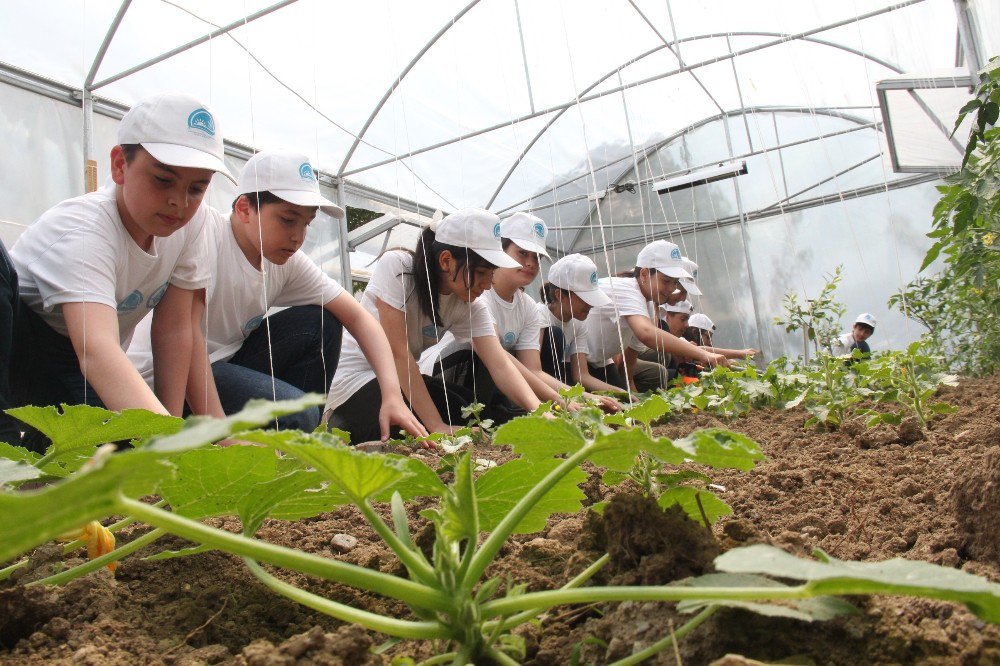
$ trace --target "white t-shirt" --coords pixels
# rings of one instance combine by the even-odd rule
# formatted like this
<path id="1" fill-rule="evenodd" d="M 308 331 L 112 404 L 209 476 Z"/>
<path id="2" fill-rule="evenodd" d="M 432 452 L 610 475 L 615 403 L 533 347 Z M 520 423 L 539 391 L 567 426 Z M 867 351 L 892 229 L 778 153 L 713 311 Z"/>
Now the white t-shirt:
<path id="1" fill-rule="evenodd" d="M 540 330 L 545 320 L 539 320 L 538 304 L 522 290 L 516 290 L 512 302 L 507 302 L 492 289 L 482 293 L 479 299 L 485 302 L 496 325 L 496 331 L 502 347 L 509 352 L 540 349 Z"/>
<path id="2" fill-rule="evenodd" d="M 237 243 L 229 216 L 206 206 L 208 213 L 205 236 L 211 278 L 206 289 L 206 339 L 210 362 L 226 361 L 240 349 L 246 339 L 261 323 L 269 308 L 303 305 L 324 305 L 344 292 L 343 287 L 327 275 L 303 252 L 295 252 L 284 265 L 274 264 L 264 259 L 262 263 L 263 272 L 253 267 Z M 129 351 L 129 357 L 147 380 L 152 374 L 152 355 L 148 321 L 138 328 Z"/>
<path id="3" fill-rule="evenodd" d="M 603 367 L 611 363 L 612 357 L 623 352 L 622 344 L 637 351 L 644 351 L 645 345 L 635 337 L 631 327 L 619 319 L 632 315 L 639 315 L 650 318 L 650 311 L 648 303 L 642 294 L 634 277 L 612 277 L 601 279 L 598 284 L 600 289 L 613 300 L 608 304 L 592 308 L 584 324 L 587 333 L 588 361 L 591 365 Z"/>
<path id="4" fill-rule="evenodd" d="M 445 332 L 450 330 L 457 340 L 466 340 L 495 334 L 494 324 L 486 304 L 481 298 L 470 304 L 453 295 L 440 296 L 437 313 L 442 325 L 437 327 L 432 320 L 421 312 L 413 282 L 413 255 L 404 251 L 389 251 L 382 256 L 375 266 L 361 300 L 362 306 L 378 320 L 379 316 L 376 299 L 405 313 L 408 350 L 418 360 L 423 351 L 440 341 Z M 336 408 L 376 376 L 357 342 L 349 332 L 345 332 L 340 359 L 329 393 L 326 408 Z"/>
<path id="5" fill-rule="evenodd" d="M 10 253 L 18 274 L 20 295 L 23 301 L 58 333 L 68 336 L 61 306 L 66 303 L 87 302 L 104 304 L 117 310 L 120 344 L 126 348 L 136 325 L 159 303 L 169 283 L 185 289 L 198 289 L 207 286 L 209 278 L 203 235 L 207 217 L 206 206 L 200 206 L 190 222 L 168 237 L 154 237 L 148 253 L 138 246 L 125 228 L 116 205 L 116 184 L 110 183 L 98 191 L 67 200 L 48 210 L 20 236 Z"/>
<path id="6" fill-rule="evenodd" d="M 562 351 L 563 355 L 562 360 L 566 362 L 570 361 L 573 355 L 581 353 L 587 354 L 589 350 L 585 323 L 573 318 L 568 321 L 564 322 L 552 313 L 544 303 L 538 303 L 538 312 L 545 327 L 554 326 L 560 328 L 563 332 L 564 345 Z"/>

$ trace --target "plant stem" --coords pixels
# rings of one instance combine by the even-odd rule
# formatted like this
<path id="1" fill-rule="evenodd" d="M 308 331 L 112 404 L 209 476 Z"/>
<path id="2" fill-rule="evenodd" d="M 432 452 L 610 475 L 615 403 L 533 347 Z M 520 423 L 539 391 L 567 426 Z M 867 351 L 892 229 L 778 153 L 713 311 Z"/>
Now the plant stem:
<path id="1" fill-rule="evenodd" d="M 459 586 L 471 588 L 471 584 L 478 580 L 511 534 L 524 517 L 560 479 L 578 466 L 583 459 L 590 453 L 592 445 L 587 444 L 566 459 L 520 499 L 497 526 L 476 552 L 464 577 Z"/>
<path id="2" fill-rule="evenodd" d="M 517 626 L 535 617 L 545 610 L 536 608 L 520 612 L 499 622 L 495 621 L 484 623 L 484 633 L 489 632 L 496 623 L 500 631 L 506 630 Z M 610 559 L 609 554 L 605 554 L 567 583 L 560 589 L 564 590 L 573 589 L 579 587 L 589 580 L 601 569 L 605 566 Z"/>
<path id="3" fill-rule="evenodd" d="M 130 542 L 106 554 L 51 576 L 33 582 L 32 584 L 55 585 L 63 585 L 75 579 L 97 570 L 130 554 L 155 541 L 167 533 L 162 529 L 154 529 Z"/>
<path id="4" fill-rule="evenodd" d="M 285 582 L 266 572 L 260 564 L 248 557 L 244 557 L 244 562 L 254 576 L 270 589 L 294 601 L 347 623 L 357 623 L 371 630 L 402 638 L 415 639 L 440 639 L 450 637 L 447 628 L 436 622 L 416 622 L 401 620 L 354 608 L 345 604 L 339 603 L 301 589 Z"/>
<path id="5" fill-rule="evenodd" d="M 354 565 L 253 539 L 211 527 L 119 494 L 116 503 L 119 510 L 147 523 L 197 543 L 202 543 L 236 554 L 296 571 L 347 584 L 397 599 L 409 604 L 447 612 L 454 611 L 454 602 L 442 592 L 425 585 Z"/>
<path id="6" fill-rule="evenodd" d="M 494 661 L 502 666 L 521 666 L 518 662 L 506 654 L 501 651 L 496 649 L 491 646 L 487 646 L 485 650 L 486 655 Z"/>
<path id="7" fill-rule="evenodd" d="M 678 639 L 683 638 L 719 610 L 720 606 L 710 606 L 702 611 L 696 616 L 683 625 L 676 631 L 646 648 L 623 659 L 614 662 L 608 666 L 632 666 L 638 664 L 673 644 Z"/>
<path id="8" fill-rule="evenodd" d="M 427 563 L 422 554 L 411 548 L 396 535 L 373 509 L 366 499 L 356 504 L 369 523 L 382 539 L 396 554 L 404 565 L 417 576 L 420 581 L 426 585 L 435 586 L 437 582 L 437 578 L 434 569 Z"/>
<path id="9" fill-rule="evenodd" d="M 456 652 L 449 652 L 437 655 L 417 664 L 417 666 L 438 666 L 436 665 L 447 663 L 454 660 L 458 653 Z"/>
<path id="10" fill-rule="evenodd" d="M 25 559 L 1 569 L 0 570 L 0 582 L 4 581 L 12 575 L 16 571 L 29 565 L 29 558 L 25 558 Z"/>

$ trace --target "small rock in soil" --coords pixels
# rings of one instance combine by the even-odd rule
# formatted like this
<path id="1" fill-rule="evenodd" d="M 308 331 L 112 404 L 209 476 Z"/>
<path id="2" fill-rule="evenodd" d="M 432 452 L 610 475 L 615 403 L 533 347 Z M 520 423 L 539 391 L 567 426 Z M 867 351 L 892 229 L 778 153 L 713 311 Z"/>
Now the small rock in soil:
<path id="1" fill-rule="evenodd" d="M 331 540 L 331 545 L 333 549 L 344 554 L 352 550 L 358 545 L 358 541 L 356 537 L 346 534 L 341 533 L 333 536 Z"/>

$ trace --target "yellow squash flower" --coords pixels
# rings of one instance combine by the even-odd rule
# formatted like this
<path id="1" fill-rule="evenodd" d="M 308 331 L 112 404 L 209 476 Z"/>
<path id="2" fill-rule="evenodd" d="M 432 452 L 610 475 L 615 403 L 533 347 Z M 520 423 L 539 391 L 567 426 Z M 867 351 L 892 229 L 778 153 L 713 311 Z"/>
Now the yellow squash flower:
<path id="1" fill-rule="evenodd" d="M 85 542 L 89 559 L 94 559 L 111 552 L 115 549 L 116 538 L 112 532 L 97 521 L 90 521 L 80 531 L 59 537 L 63 541 L 70 541 L 81 540 Z M 106 566 L 112 573 L 117 568 L 117 562 L 112 562 Z"/>

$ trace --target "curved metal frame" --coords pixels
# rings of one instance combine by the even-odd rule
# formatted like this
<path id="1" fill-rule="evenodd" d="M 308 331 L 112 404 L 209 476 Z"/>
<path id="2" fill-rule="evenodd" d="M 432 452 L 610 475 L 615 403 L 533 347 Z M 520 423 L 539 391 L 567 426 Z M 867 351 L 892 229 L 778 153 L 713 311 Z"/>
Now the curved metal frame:
<path id="1" fill-rule="evenodd" d="M 344 171 L 338 175 L 348 176 L 445 146 L 538 117 L 561 111 L 578 104 L 636 87 L 681 73 L 731 59 L 788 42 L 798 40 L 813 41 L 854 53 L 899 72 L 900 70 L 876 56 L 839 44 L 815 38 L 806 40 L 812 35 L 830 30 L 920 3 L 926 0 L 905 0 L 905 1 L 823 26 L 791 34 L 777 33 L 780 38 L 687 65 L 633 82 L 588 95 L 581 95 L 571 101 L 523 115 L 516 118 L 402 154 L 391 159 L 381 160 L 355 169 Z M 697 38 L 722 37 L 738 33 L 711 33 Z M 690 37 L 678 41 L 690 41 L 696 37 Z M 618 71 L 617 67 L 608 77 Z"/>

